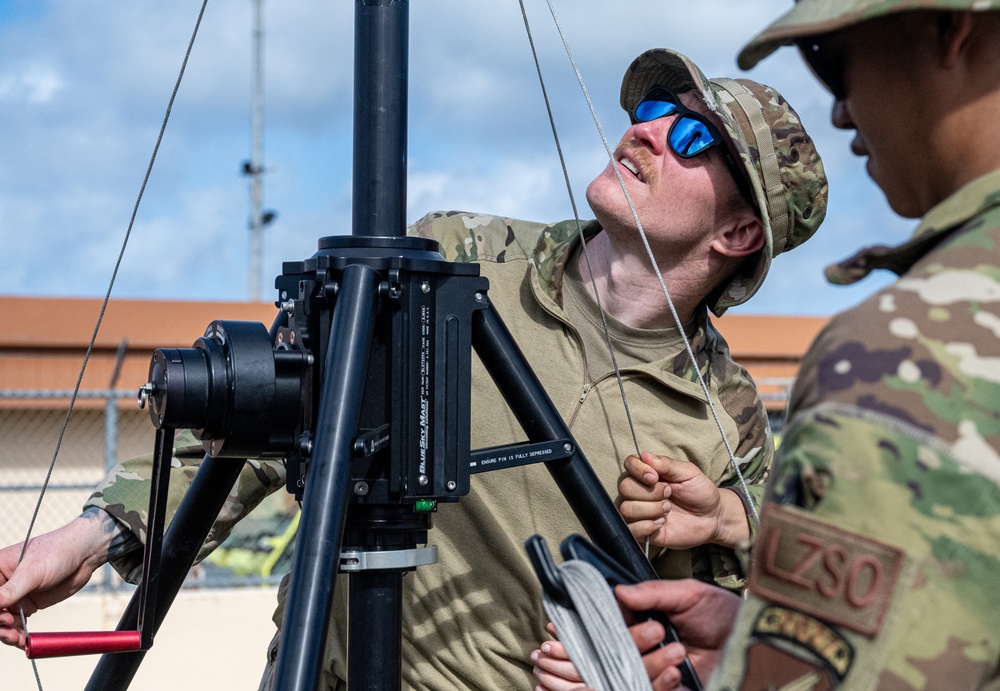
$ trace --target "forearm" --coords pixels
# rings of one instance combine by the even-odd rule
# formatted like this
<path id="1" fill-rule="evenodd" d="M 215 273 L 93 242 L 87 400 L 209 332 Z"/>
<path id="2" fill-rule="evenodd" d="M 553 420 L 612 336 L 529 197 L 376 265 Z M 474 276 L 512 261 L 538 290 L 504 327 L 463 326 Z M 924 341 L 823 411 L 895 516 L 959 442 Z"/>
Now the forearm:
<path id="1" fill-rule="evenodd" d="M 0 550 L 0 642 L 21 647 L 26 644 L 26 637 L 19 618 L 10 615 L 17 610 L 27 616 L 71 597 L 89 582 L 94 572 L 113 557 L 133 549 L 115 520 L 100 510 L 94 509 L 86 512 L 56 530 L 33 537 L 26 545 L 18 544 Z"/>
<path id="2" fill-rule="evenodd" d="M 48 579 L 54 579 L 44 587 L 60 587 L 59 578 L 72 574 L 83 574 L 79 586 L 86 584 L 91 573 L 118 556 L 134 549 L 126 530 L 107 514 L 97 509 L 88 509 L 67 524 L 53 531 L 32 537 L 27 544 L 11 545 L 0 552 L 0 584 L 13 578 L 15 572 L 28 574 L 42 583 Z M 36 588 L 37 583 L 24 591 Z M 71 592 L 75 592 L 76 588 L 70 587 Z"/>
<path id="3" fill-rule="evenodd" d="M 741 487 L 722 487 L 720 491 L 720 511 L 718 519 L 716 538 L 712 542 L 728 548 L 734 549 L 746 543 L 751 537 L 751 499 L 745 496 Z"/>
<path id="4" fill-rule="evenodd" d="M 77 520 L 89 524 L 91 528 L 86 534 L 92 535 L 90 551 L 95 559 L 100 559 L 102 564 L 122 557 L 134 551 L 142 549 L 143 545 L 127 528 L 116 520 L 108 513 L 95 507 L 88 507 Z"/>

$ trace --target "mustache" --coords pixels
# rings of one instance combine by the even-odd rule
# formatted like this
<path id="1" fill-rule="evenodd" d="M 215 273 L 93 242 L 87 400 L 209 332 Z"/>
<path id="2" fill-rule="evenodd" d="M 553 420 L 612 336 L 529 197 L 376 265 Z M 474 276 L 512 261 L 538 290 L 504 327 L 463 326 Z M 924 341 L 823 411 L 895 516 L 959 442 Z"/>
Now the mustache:
<path id="1" fill-rule="evenodd" d="M 627 151 L 638 149 L 638 141 L 633 137 L 628 137 L 630 138 L 620 140 L 614 151 L 614 158 L 619 159 Z"/>
<path id="2" fill-rule="evenodd" d="M 652 172 L 652 156 L 647 147 L 642 145 L 635 137 L 629 137 L 621 140 L 614 150 L 613 157 L 616 162 L 628 154 L 628 158 L 632 160 L 643 174 L 647 175 Z"/>

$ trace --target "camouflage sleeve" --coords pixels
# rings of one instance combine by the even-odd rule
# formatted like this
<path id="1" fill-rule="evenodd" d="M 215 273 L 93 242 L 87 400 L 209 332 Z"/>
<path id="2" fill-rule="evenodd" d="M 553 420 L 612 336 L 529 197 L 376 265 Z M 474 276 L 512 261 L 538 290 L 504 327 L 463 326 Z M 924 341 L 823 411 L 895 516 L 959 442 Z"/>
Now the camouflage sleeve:
<path id="1" fill-rule="evenodd" d="M 720 487 L 732 489 L 739 497 L 745 508 L 751 541 L 732 549 L 715 545 L 702 547 L 703 557 L 699 577 L 731 590 L 739 590 L 745 587 L 750 546 L 758 528 L 754 514 L 759 515 L 765 491 L 765 484 L 774 456 L 774 446 L 766 411 L 755 384 L 745 369 L 732 360 L 728 347 L 721 335 L 716 332 L 714 348 L 716 352 L 713 370 L 719 391 L 719 399 L 725 412 L 736 425 L 738 433 L 737 444 L 732 448 L 733 456 L 740 471 L 739 475 L 732 469 L 719 483 Z"/>
<path id="2" fill-rule="evenodd" d="M 754 510 L 759 516 L 765 491 L 765 479 L 770 468 L 773 455 L 773 446 L 770 442 L 770 434 L 761 446 L 754 447 L 748 457 L 735 457 L 747 484 L 745 489 L 735 475 L 721 483 L 720 487 L 731 489 L 740 497 L 746 511 L 751 540 L 734 548 L 730 548 L 717 545 L 706 545 L 699 549 L 704 553 L 696 561 L 696 577 L 713 582 L 721 587 L 738 592 L 746 587 L 750 547 L 759 526 L 753 517 Z M 701 562 L 701 569 L 697 566 Z"/>
<path id="3" fill-rule="evenodd" d="M 742 456 L 736 453 L 735 458 L 745 483 L 740 482 L 739 478 L 735 473 L 729 478 L 720 483 L 720 487 L 730 488 L 739 495 L 745 506 L 752 541 L 759 527 L 753 517 L 755 512 L 759 517 L 766 490 L 766 482 L 774 457 L 774 448 L 772 438 L 768 431 L 765 438 L 759 439 L 760 446 L 755 446 L 749 450 L 749 454 Z M 764 419 L 759 422 L 769 431 L 765 415 Z"/>
<path id="4" fill-rule="evenodd" d="M 732 452 L 741 474 L 733 472 L 719 483 L 721 487 L 728 487 L 737 491 L 748 510 L 748 520 L 752 539 L 756 532 L 757 526 L 753 516 L 754 512 L 759 513 L 764 495 L 765 483 L 774 458 L 774 441 L 765 407 L 755 383 L 746 369 L 733 360 L 728 345 L 721 334 L 712 327 L 709 330 L 710 346 L 715 352 L 713 359 L 713 377 L 718 383 L 719 399 L 725 412 L 737 426 L 738 441 Z"/>
<path id="5" fill-rule="evenodd" d="M 748 582 L 750 596 L 742 608 L 722 664 L 712 680 L 711 688 L 785 688 L 809 678 L 810 688 L 979 689 L 997 677 L 1000 654 L 1000 593 L 994 577 L 1000 567 L 1000 460 L 993 454 L 964 455 L 925 431 L 888 414 L 827 403 L 798 415 L 786 434 L 769 487 L 773 501 L 765 506 Z"/>
<path id="6" fill-rule="evenodd" d="M 436 240 L 445 259 L 457 262 L 502 262 L 515 258 L 525 258 L 531 255 L 546 224 L 490 215 L 457 211 L 435 211 L 427 214 L 408 229 L 409 234 Z"/>
<path id="7" fill-rule="evenodd" d="M 136 540 L 127 541 L 137 548 L 111 559 L 113 566 L 126 581 L 134 583 L 140 578 L 142 556 L 140 546 L 145 544 L 152 465 L 152 453 L 123 462 L 115 467 L 100 483 L 84 506 L 84 510 L 95 508 L 105 511 L 123 526 Z M 281 461 L 247 461 L 196 559 L 201 561 L 228 536 L 235 524 L 250 512 L 269 494 L 284 487 L 285 467 Z M 170 475 L 167 509 L 167 523 L 171 520 L 194 476 L 204 455 L 203 447 L 188 430 L 179 430 L 176 435 Z"/>

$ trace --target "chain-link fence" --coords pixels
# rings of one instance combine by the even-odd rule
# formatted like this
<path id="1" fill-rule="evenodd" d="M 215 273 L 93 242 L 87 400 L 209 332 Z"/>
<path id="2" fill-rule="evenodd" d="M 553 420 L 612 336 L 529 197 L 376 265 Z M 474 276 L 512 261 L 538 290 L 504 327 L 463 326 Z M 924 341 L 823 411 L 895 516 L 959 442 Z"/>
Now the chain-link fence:
<path id="1" fill-rule="evenodd" d="M 0 503 L 7 518 L 0 523 L 0 546 L 21 542 L 25 538 L 41 494 L 42 498 L 31 533 L 33 537 L 61 526 L 80 514 L 82 506 L 109 468 L 128 458 L 152 453 L 155 433 L 147 412 L 136 409 L 134 391 L 117 390 L 81 391 L 67 423 L 67 412 L 72 391 L 14 391 L 0 390 Z M 289 496 L 279 491 L 240 524 L 222 547 L 189 574 L 187 586 L 233 586 L 276 582 L 287 569 L 293 543 L 297 511 Z M 110 568 L 96 574 L 88 587 L 110 589 L 123 585 Z"/>

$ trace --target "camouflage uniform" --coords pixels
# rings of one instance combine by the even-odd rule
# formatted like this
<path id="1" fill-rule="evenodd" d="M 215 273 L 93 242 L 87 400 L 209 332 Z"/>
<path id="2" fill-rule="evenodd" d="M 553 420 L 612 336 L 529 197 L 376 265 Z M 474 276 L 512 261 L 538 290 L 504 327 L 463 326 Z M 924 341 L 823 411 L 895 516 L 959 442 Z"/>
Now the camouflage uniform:
<path id="1" fill-rule="evenodd" d="M 873 247 L 828 270 L 829 279 L 842 284 L 858 280 L 875 268 L 888 268 L 902 278 L 855 308 L 833 318 L 806 355 L 793 393 L 789 422 L 769 484 L 770 503 L 765 507 L 751 568 L 750 591 L 711 688 L 766 690 L 799 681 L 809 689 L 1000 689 L 1000 586 L 1000 314 L 1000 171 L 970 183 L 926 214 L 911 241 L 895 248 Z"/>
<path id="2" fill-rule="evenodd" d="M 430 538 L 440 549 L 440 563 L 422 567 L 404 579 L 404 685 L 408 688 L 531 688 L 529 653 L 545 635 L 546 616 L 538 605 L 540 588 L 522 545 L 525 538 L 540 532 L 552 545 L 582 529 L 546 470 L 537 465 L 476 475 L 471 495 L 438 510 Z M 577 329 L 565 320 L 561 297 L 567 259 L 579 248 L 575 222 L 546 225 L 473 214 L 437 213 L 418 221 L 415 232 L 438 240 L 448 260 L 477 261 L 490 281 L 490 297 L 612 497 L 623 472 L 621 461 L 634 451 L 614 373 L 589 371 Z M 625 368 L 622 373 L 640 447 L 697 462 L 715 482 L 735 484 L 727 453 L 679 339 L 667 345 L 670 355 L 659 361 Z M 763 408 L 748 374 L 730 359 L 727 346 L 702 307 L 690 339 L 744 476 L 759 488 L 774 451 Z M 142 538 L 148 491 L 148 457 L 119 466 L 88 503 L 105 509 Z M 475 449 L 524 439 L 521 431 L 478 359 L 473 372 L 472 444 Z M 249 462 L 205 548 L 215 547 L 236 521 L 283 483 L 284 470 L 279 463 Z M 731 588 L 743 584 L 738 565 L 729 549 L 707 547 L 654 556 L 654 564 L 663 575 L 710 577 Z M 175 509 L 201 455 L 201 447 L 174 460 L 169 511 Z M 342 613 L 332 627 L 325 676 L 327 687 L 335 688 L 334 676 L 344 676 Z M 118 570 L 137 576 L 135 558 L 117 561 Z M 336 608 L 342 612 L 348 588 L 338 583 Z M 280 626 L 286 589 L 282 586 L 274 622 Z M 588 236 L 600 231 L 593 221 L 583 228 Z"/>
<path id="3" fill-rule="evenodd" d="M 792 395 L 788 425 L 771 478 L 748 583 L 749 592 L 710 688 L 752 690 L 782 688 L 834 689 L 956 690 L 1000 688 L 1000 598 L 996 575 L 1000 562 L 1000 356 L 1000 170 L 973 180 L 928 211 L 911 239 L 898 247 L 871 247 L 826 271 L 834 283 L 852 283 L 878 267 L 894 271 L 901 279 L 854 308 L 832 319 L 806 355 Z M 841 29 L 878 16 L 917 9 L 996 10 L 996 0 L 856 0 L 848 4 L 831 0 L 802 0 L 742 49 L 738 63 L 747 69 L 782 44 Z"/>

